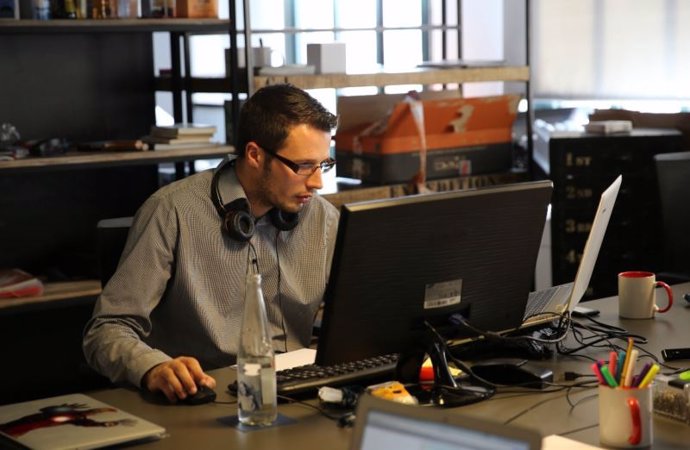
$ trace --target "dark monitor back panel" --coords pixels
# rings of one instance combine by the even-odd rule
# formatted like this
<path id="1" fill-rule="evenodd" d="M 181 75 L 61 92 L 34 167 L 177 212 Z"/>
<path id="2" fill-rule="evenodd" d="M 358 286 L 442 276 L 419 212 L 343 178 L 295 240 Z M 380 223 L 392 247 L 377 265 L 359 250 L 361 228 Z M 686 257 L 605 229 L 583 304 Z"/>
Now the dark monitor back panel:
<path id="1" fill-rule="evenodd" d="M 458 311 L 477 327 L 489 330 L 504 330 L 520 325 L 528 294 L 532 287 L 535 264 L 552 190 L 549 180 L 468 191 L 459 191 L 343 205 L 331 276 L 325 297 L 325 308 L 317 355 L 318 364 L 330 364 L 399 351 L 419 340 L 424 330 L 423 321 L 428 320 L 447 334 L 447 317 Z"/>
<path id="2" fill-rule="evenodd" d="M 675 152 L 655 155 L 655 163 L 658 177 L 659 195 L 661 210 L 663 234 L 663 245 L 665 252 L 662 267 L 664 271 L 678 272 L 690 277 L 690 227 L 690 203 L 688 199 L 690 192 L 690 152 Z"/>

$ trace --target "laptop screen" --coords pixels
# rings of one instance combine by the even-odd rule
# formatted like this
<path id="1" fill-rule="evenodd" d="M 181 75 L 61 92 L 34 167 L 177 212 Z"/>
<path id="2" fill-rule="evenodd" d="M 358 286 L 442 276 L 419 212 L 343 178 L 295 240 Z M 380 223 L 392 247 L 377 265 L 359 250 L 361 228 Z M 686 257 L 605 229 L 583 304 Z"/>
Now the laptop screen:
<path id="1" fill-rule="evenodd" d="M 542 448 L 541 435 L 537 431 L 513 425 L 500 424 L 484 418 L 461 415 L 457 410 L 407 405 L 375 397 L 371 395 L 361 395 L 358 404 L 350 450 L 377 450 L 387 448 L 393 448 L 397 450 L 419 450 L 423 449 L 446 450 L 456 449 L 473 450 L 537 450 Z"/>
<path id="2" fill-rule="evenodd" d="M 395 448 L 396 450 L 445 449 L 488 450 L 530 450 L 530 443 L 514 438 L 501 436 L 443 423 L 432 423 L 428 421 L 403 417 L 388 413 L 373 411 L 367 415 L 361 450 L 379 450 L 383 448 Z"/>

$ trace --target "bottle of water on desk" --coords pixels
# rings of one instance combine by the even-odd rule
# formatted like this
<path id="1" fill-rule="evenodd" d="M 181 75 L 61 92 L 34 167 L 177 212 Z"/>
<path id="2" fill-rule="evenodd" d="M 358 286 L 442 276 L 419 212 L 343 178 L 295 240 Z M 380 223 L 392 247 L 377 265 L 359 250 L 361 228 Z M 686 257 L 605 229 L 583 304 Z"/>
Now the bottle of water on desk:
<path id="1" fill-rule="evenodd" d="M 277 419 L 277 400 L 275 362 L 271 339 L 261 285 L 261 274 L 251 274 L 247 276 L 244 309 L 237 362 L 238 400 L 238 414 L 241 424 L 256 426 L 269 425 Z"/>

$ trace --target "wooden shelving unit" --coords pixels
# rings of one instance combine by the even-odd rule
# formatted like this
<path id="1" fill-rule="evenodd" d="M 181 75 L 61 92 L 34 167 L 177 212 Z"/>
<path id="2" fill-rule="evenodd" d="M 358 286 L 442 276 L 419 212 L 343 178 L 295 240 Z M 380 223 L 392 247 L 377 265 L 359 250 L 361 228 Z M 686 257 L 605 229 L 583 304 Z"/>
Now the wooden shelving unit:
<path id="1" fill-rule="evenodd" d="M 381 87 L 389 85 L 412 84 L 421 84 L 425 85 L 493 81 L 529 81 L 529 68 L 525 66 L 506 66 L 501 67 L 444 68 L 440 69 L 413 69 L 406 71 L 382 71 L 370 73 L 352 74 L 299 75 L 277 76 L 254 76 L 254 84 L 256 88 L 270 84 L 285 83 L 290 83 L 305 89 L 336 88 L 367 86 L 374 86 Z"/>
<path id="2" fill-rule="evenodd" d="M 220 19 L 187 19 L 183 18 L 167 19 L 104 19 L 66 20 L 62 19 L 50 20 L 10 20 L 0 21 L 0 34 L 41 33 L 101 33 L 124 32 L 193 32 L 199 34 L 210 34 L 227 32 L 229 25 L 229 21 Z"/>
<path id="3" fill-rule="evenodd" d="M 31 157 L 10 161 L 0 161 L 0 172 L 7 171 L 49 170 L 66 169 L 149 164 L 154 163 L 179 162 L 200 159 L 208 159 L 221 158 L 235 150 L 232 146 L 216 145 L 207 147 L 146 151 L 114 152 L 70 152 L 64 155 L 48 157 Z"/>
<path id="4" fill-rule="evenodd" d="M 4 299 L 0 300 L 0 314 L 4 310 L 17 309 L 25 307 L 38 306 L 49 306 L 51 302 L 56 303 L 62 302 L 68 300 L 74 300 L 78 299 L 93 300 L 101 293 L 101 284 L 99 280 L 83 280 L 81 281 L 76 281 L 45 283 L 44 295 L 39 296 Z"/>

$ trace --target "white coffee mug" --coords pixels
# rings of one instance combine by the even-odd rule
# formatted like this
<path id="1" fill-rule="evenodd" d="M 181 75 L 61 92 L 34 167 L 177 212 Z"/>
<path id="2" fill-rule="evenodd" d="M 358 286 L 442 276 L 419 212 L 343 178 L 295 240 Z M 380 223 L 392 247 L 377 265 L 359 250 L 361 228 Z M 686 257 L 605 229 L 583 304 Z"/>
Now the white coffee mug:
<path id="1" fill-rule="evenodd" d="M 650 385 L 644 388 L 613 388 L 608 386 L 600 385 L 598 389 L 599 415 L 599 427 L 600 443 L 606 447 L 627 448 L 649 447 L 653 442 L 653 430 L 652 389 Z"/>
<path id="2" fill-rule="evenodd" d="M 656 312 L 663 313 L 668 311 L 671 307 L 673 303 L 673 293 L 669 285 L 661 281 L 656 281 L 655 274 L 651 272 L 639 271 L 626 271 L 618 274 L 619 317 L 633 319 L 646 319 L 653 318 Z M 668 298 L 668 302 L 666 306 L 661 309 L 656 303 L 656 287 L 662 287 L 666 292 Z"/>

